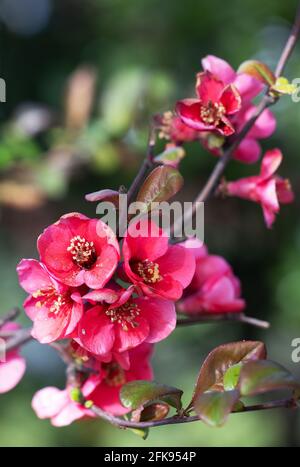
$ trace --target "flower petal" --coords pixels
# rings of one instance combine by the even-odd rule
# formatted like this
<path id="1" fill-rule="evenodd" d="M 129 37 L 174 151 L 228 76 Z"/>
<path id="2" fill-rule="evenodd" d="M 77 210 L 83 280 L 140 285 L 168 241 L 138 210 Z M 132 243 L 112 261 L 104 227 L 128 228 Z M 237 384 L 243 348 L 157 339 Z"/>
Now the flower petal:
<path id="1" fill-rule="evenodd" d="M 210 72 L 217 77 L 222 80 L 225 85 L 231 83 L 235 80 L 236 74 L 232 67 L 224 60 L 220 58 L 213 55 L 208 55 L 202 59 L 201 63 L 204 70 Z"/>

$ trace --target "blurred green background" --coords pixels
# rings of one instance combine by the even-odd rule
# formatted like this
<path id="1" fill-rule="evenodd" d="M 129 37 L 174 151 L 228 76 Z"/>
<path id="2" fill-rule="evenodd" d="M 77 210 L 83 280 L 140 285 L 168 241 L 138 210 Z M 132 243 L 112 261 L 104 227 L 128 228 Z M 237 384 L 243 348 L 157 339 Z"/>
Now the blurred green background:
<path id="1" fill-rule="evenodd" d="M 257 58 L 273 67 L 287 37 L 297 2 L 277 0 L 232 0 L 226 4 L 220 0 L 187 0 L 183 2 L 166 0 L 3 0 L 0 4 L 0 75 L 7 83 L 7 103 L 0 103 L 0 254 L 1 314 L 14 305 L 21 305 L 25 295 L 18 286 L 15 267 L 21 257 L 36 257 L 36 238 L 43 228 L 66 212 L 78 210 L 94 216 L 95 206 L 84 201 L 83 194 L 102 188 L 118 188 L 120 184 L 128 185 L 143 157 L 147 136 L 147 123 L 152 113 L 172 109 L 176 99 L 192 95 L 195 73 L 199 70 L 201 57 L 209 53 L 225 58 L 236 68 L 244 59 Z M 286 156 L 280 172 L 290 178 L 297 197 L 294 204 L 283 208 L 272 231 L 266 231 L 259 206 L 236 199 L 211 201 L 205 209 L 205 238 L 210 251 L 225 256 L 232 264 L 243 285 L 243 294 L 248 304 L 247 313 L 272 322 L 269 332 L 245 326 L 222 323 L 175 330 L 171 337 L 157 346 L 153 362 L 157 381 L 183 388 L 188 401 L 200 365 L 207 353 L 221 343 L 242 339 L 261 339 L 267 343 L 270 358 L 276 359 L 300 377 L 300 366 L 291 361 L 291 340 L 300 336 L 300 227 L 299 208 L 300 156 L 299 152 L 300 106 L 286 97 L 274 109 L 279 127 L 272 138 L 263 142 L 264 149 L 279 146 Z M 64 367 L 51 349 L 31 342 L 23 351 L 28 359 L 28 371 L 22 383 L 13 391 L 0 397 L 0 446 L 293 446 L 300 445 L 300 418 L 297 413 L 283 410 L 233 415 L 223 429 L 211 429 L 200 423 L 154 429 L 145 442 L 130 432 L 118 430 L 100 421 L 82 422 L 66 428 L 53 428 L 48 421 L 39 421 L 29 405 L 35 391 L 47 385 L 64 386 Z M 197 193 L 214 165 L 215 159 L 204 151 L 197 142 L 188 146 L 188 154 L 181 167 L 187 183 L 181 196 L 187 200 Z M 229 179 L 258 172 L 258 165 L 247 167 L 232 161 L 226 175 Z M 291 79 L 300 76 L 299 46 L 289 63 L 285 75 Z"/>

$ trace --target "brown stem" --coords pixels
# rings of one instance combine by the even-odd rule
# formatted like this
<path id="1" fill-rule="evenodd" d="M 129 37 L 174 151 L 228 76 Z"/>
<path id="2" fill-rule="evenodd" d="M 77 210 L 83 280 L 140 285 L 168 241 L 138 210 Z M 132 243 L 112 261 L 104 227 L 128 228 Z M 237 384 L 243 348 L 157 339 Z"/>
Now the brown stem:
<path id="1" fill-rule="evenodd" d="M 185 318 L 179 318 L 177 321 L 177 326 L 187 326 L 202 323 L 202 324 L 222 321 L 246 323 L 253 326 L 264 329 L 268 329 L 270 326 L 269 322 L 250 317 L 242 313 L 220 313 L 216 314 L 208 313 L 202 313 L 197 316 Z"/>
<path id="2" fill-rule="evenodd" d="M 91 409 L 96 416 L 118 427 L 129 428 L 144 429 L 149 428 L 153 428 L 158 426 L 178 424 L 194 422 L 202 420 L 197 416 L 184 416 L 180 417 L 175 415 L 175 416 L 160 420 L 156 421 L 140 422 L 133 422 L 122 419 L 109 414 L 96 406 L 92 406 Z M 293 399 L 285 399 L 283 400 L 278 400 L 255 405 L 244 407 L 240 410 L 232 413 L 250 412 L 252 411 L 267 410 L 277 408 L 295 408 L 297 405 Z"/>
<path id="3" fill-rule="evenodd" d="M 150 126 L 149 137 L 146 156 L 140 168 L 129 189 L 127 193 L 127 206 L 120 215 L 119 224 L 119 236 L 123 236 L 127 228 L 127 209 L 130 204 L 133 200 L 137 192 L 147 175 L 149 170 L 153 167 L 153 162 L 154 150 L 156 142 L 156 128 L 153 121 Z"/>
<path id="4" fill-rule="evenodd" d="M 153 163 L 154 150 L 156 142 L 156 128 L 153 123 L 150 126 L 149 137 L 146 156 L 140 169 L 129 189 L 127 194 L 128 200 L 128 206 L 132 201 L 137 190 L 140 186 L 146 175 L 149 169 L 152 167 Z"/>

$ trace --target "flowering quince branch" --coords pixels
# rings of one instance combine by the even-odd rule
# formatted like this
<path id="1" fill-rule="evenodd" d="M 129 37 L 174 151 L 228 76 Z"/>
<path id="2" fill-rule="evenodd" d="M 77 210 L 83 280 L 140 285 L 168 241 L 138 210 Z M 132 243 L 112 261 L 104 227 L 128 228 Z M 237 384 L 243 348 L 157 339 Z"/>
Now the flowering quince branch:
<path id="1" fill-rule="evenodd" d="M 201 315 L 190 318 L 177 319 L 177 326 L 187 326 L 202 323 L 208 323 L 220 321 L 237 322 L 246 323 L 259 328 L 266 329 L 270 328 L 270 323 L 262 320 L 247 316 L 243 313 L 220 313 L 213 315 L 210 313 L 201 313 Z"/>
<path id="2" fill-rule="evenodd" d="M 180 389 L 155 382 L 150 362 L 155 344 L 167 338 L 177 326 L 220 321 L 237 321 L 267 329 L 270 323 L 244 315 L 246 303 L 242 296 L 240 283 L 231 266 L 223 257 L 213 254 L 195 237 L 170 240 L 166 232 L 148 217 L 154 202 L 167 201 L 179 191 L 184 181 L 177 168 L 185 154 L 183 147 L 185 142 L 196 141 L 220 158 L 206 184 L 194 202 L 188 216 L 193 219 L 198 202 L 206 201 L 215 192 L 221 176 L 232 157 L 244 163 L 255 163 L 261 155 L 259 140 L 271 136 L 277 122 L 268 108 L 278 100 L 281 94 L 290 93 L 293 87 L 280 76 L 299 35 L 300 25 L 300 9 L 274 75 L 263 63 L 252 60 L 243 63 L 236 73 L 226 61 L 213 56 L 204 57 L 196 82 L 196 97 L 179 101 L 176 106 L 176 114 L 169 112 L 154 119 L 151 126 L 146 157 L 127 194 L 129 203 L 135 200 L 146 205 L 145 216 L 132 219 L 128 226 L 127 211 L 119 213 L 121 226 L 126 223 L 126 231 L 116 233 L 100 219 L 91 219 L 80 213 L 67 213 L 43 231 L 37 242 L 39 259 L 22 259 L 17 267 L 19 282 L 28 295 L 24 303 L 25 312 L 33 323 L 33 328 L 23 329 L 13 322 L 18 313 L 14 309 L 0 320 L 0 342 L 6 353 L 0 362 L 0 393 L 7 392 L 17 385 L 25 371 L 25 361 L 19 352 L 20 347 L 32 338 L 55 349 L 67 366 L 65 390 L 49 387 L 39 390 L 33 397 L 32 406 L 38 417 L 50 419 L 53 426 L 65 426 L 78 419 L 99 417 L 119 427 L 142 430 L 144 438 L 147 429 L 157 426 L 201 421 L 212 426 L 222 426 L 231 413 L 278 408 L 295 408 L 300 397 L 300 384 L 288 370 L 268 359 L 264 343 L 257 341 L 243 341 L 224 344 L 212 350 L 201 366 L 190 403 L 183 409 Z M 293 195 L 289 183 L 275 174 L 283 159 L 280 149 L 271 149 L 262 158 L 260 174 L 239 180 L 221 183 L 216 192 L 229 196 L 238 196 L 261 204 L 266 224 L 271 227 L 279 210 L 279 203 L 292 203 Z M 245 407 L 243 399 L 283 389 L 289 393 L 287 398 Z M 121 190 L 105 190 L 87 195 L 87 201 L 118 201 Z M 169 140 L 163 153 L 155 156 L 156 136 Z M 254 107 L 252 100 L 262 92 L 265 85 L 267 90 L 259 105 Z M 173 225 L 172 234 L 184 220 L 180 219 Z M 186 317 L 177 319 L 177 313 Z"/>

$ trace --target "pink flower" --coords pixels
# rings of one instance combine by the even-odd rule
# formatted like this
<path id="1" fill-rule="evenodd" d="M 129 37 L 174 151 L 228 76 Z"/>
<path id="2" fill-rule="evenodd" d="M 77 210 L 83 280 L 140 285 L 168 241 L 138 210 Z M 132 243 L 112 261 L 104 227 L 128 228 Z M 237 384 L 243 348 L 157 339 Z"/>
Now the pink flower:
<path id="1" fill-rule="evenodd" d="M 226 194 L 233 196 L 237 196 L 241 198 L 250 200 L 261 204 L 263 211 L 265 221 L 268 228 L 271 227 L 280 208 L 280 203 L 284 204 L 291 203 L 295 199 L 288 180 L 284 180 L 275 174 L 282 161 L 283 156 L 279 149 L 274 149 L 266 152 L 262 161 L 260 174 L 257 176 L 253 176 L 245 178 L 232 182 L 226 183 L 225 190 Z"/>
<path id="2" fill-rule="evenodd" d="M 32 335 L 42 343 L 47 343 L 62 339 L 70 335 L 75 329 L 83 314 L 83 304 L 79 291 L 68 287 L 56 281 L 49 273 L 44 265 L 33 259 L 23 259 L 17 267 L 18 274 L 20 283 L 26 292 L 30 294 L 24 303 L 24 307 L 27 314 L 34 323 Z"/>
<path id="3" fill-rule="evenodd" d="M 111 358 L 111 354 L 118 352 L 124 352 L 139 345 L 143 342 L 154 343 L 166 338 L 174 329 L 176 325 L 176 314 L 174 304 L 171 302 L 163 299 L 143 297 L 133 297 L 134 288 L 133 286 L 126 290 L 124 289 L 117 291 L 107 289 L 89 292 L 84 298 L 98 304 L 89 309 L 84 315 L 79 324 L 78 329 L 78 338 L 74 338 L 80 345 L 90 352 L 103 358 Z"/>
<path id="4" fill-rule="evenodd" d="M 184 123 L 188 126 L 199 131 L 216 131 L 225 136 L 233 134 L 235 130 L 229 118 L 241 109 L 241 98 L 239 93 L 235 86 L 231 84 L 226 85 L 223 81 L 209 71 L 205 71 L 197 75 L 196 91 L 197 99 L 186 99 L 178 102 L 176 108 L 177 112 Z"/>
<path id="5" fill-rule="evenodd" d="M 153 222 L 144 219 L 130 225 L 126 234 L 123 245 L 124 270 L 129 280 L 146 295 L 152 297 L 158 296 L 171 300 L 178 300 L 181 296 L 184 288 L 188 286 L 193 276 L 195 268 L 195 262 L 194 257 L 189 250 L 178 245 L 169 245 L 168 238 L 165 232 L 161 229 Z"/>
<path id="6" fill-rule="evenodd" d="M 272 135 L 276 128 L 276 121 L 274 116 L 270 110 L 266 109 L 255 122 L 251 129 L 235 151 L 234 154 L 234 158 L 245 163 L 253 163 L 257 161 L 261 154 L 261 147 L 258 140 L 267 138 Z M 235 117 L 237 132 L 240 132 L 249 119 L 252 117 L 257 108 L 249 103 L 249 104 L 243 106 L 242 110 Z"/>
<path id="7" fill-rule="evenodd" d="M 237 132 L 240 132 L 244 125 L 252 116 L 256 109 L 251 103 L 251 100 L 259 94 L 263 88 L 263 83 L 251 76 L 245 73 L 236 73 L 233 69 L 226 61 L 212 55 L 209 55 L 202 60 L 203 69 L 210 72 L 219 79 L 226 85 L 232 84 L 238 91 L 241 97 L 241 107 L 239 112 L 235 114 L 231 121 Z M 261 152 L 261 148 L 257 140 L 269 137 L 275 131 L 276 125 L 276 121 L 274 115 L 267 108 L 256 121 L 252 128 L 240 144 L 234 153 L 234 158 L 245 163 L 254 163 L 259 159 Z M 216 155 L 220 155 L 219 149 L 213 149 L 210 151 Z M 204 138 L 203 143 L 207 148 L 207 144 Z"/>
<path id="8" fill-rule="evenodd" d="M 178 308 L 180 312 L 196 314 L 201 313 L 239 312 L 243 310 L 245 306 L 244 300 L 240 298 L 241 293 L 240 286 L 240 282 L 234 274 L 231 267 L 224 258 L 214 255 L 209 255 L 205 247 L 197 247 L 195 240 L 193 245 L 187 240 L 185 247 L 195 252 L 196 262 L 196 270 L 192 281 L 189 287 L 185 290 L 183 298 L 180 302 Z"/>
<path id="9" fill-rule="evenodd" d="M 82 387 L 81 391 L 84 397 L 105 411 L 117 416 L 123 415 L 129 411 L 122 406 L 119 396 L 121 387 L 127 382 L 135 380 L 151 380 L 153 376 L 151 367 L 149 361 L 152 351 L 151 345 L 144 344 L 129 352 L 130 356 L 130 369 L 125 370 L 115 361 L 99 364 L 99 373 L 89 377 Z M 71 395 L 72 388 L 70 387 L 62 391 L 54 387 L 47 387 L 37 392 L 34 397 L 32 402 L 32 406 L 38 417 L 42 419 L 50 418 L 53 426 L 65 426 L 70 424 L 76 420 L 88 417 L 90 418 L 95 416 L 92 411 L 72 400 Z"/>
<path id="10" fill-rule="evenodd" d="M 26 368 L 26 362 L 24 358 L 20 356 L 18 349 L 10 351 L 5 355 L 5 346 L 6 345 L 2 346 L 0 341 L 0 394 L 7 392 L 11 390 L 19 383 L 23 376 L 25 372 Z M 21 328 L 18 324 L 9 322 L 3 325 L 0 329 L 3 332 L 9 333 L 11 331 L 15 331 Z"/>
<path id="11" fill-rule="evenodd" d="M 263 85 L 260 81 L 253 77 L 245 73 L 239 73 L 235 72 L 233 68 L 224 60 L 213 55 L 208 55 L 202 59 L 201 63 L 204 71 L 209 72 L 215 76 L 219 79 L 226 85 L 234 85 L 241 97 L 243 102 L 249 101 L 258 95 L 263 89 Z"/>
<path id="12" fill-rule="evenodd" d="M 63 216 L 54 224 L 45 229 L 38 239 L 38 248 L 41 260 L 53 276 L 62 283 L 72 287 L 77 287 L 84 284 L 91 288 L 99 288 L 104 286 L 112 276 L 117 266 L 119 258 L 119 248 L 117 240 L 114 234 L 110 228 L 100 220 L 94 219 L 90 219 L 83 215 L 78 213 L 72 213 Z"/>

